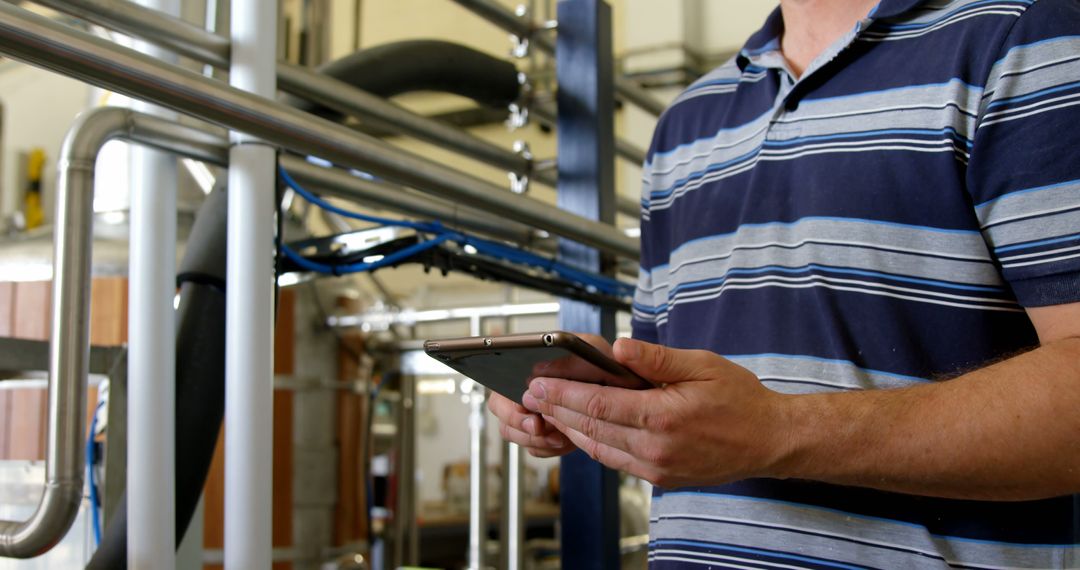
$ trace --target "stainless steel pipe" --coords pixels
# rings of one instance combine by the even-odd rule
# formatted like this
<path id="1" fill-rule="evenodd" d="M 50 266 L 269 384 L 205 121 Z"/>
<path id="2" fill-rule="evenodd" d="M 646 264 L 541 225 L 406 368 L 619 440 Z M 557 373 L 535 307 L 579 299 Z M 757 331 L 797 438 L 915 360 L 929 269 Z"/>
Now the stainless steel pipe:
<path id="1" fill-rule="evenodd" d="M 645 162 L 647 153 L 626 140 L 616 138 L 616 154 L 640 166 Z M 640 202 L 619 193 L 616 197 L 617 212 L 636 218 L 640 217 Z M 531 109 L 537 117 L 554 127 L 557 121 L 557 114 L 553 106 L 545 105 L 537 105 Z"/>
<path id="2" fill-rule="evenodd" d="M 615 153 L 625 159 L 638 165 L 643 165 L 647 158 L 647 152 L 643 149 L 624 139 L 616 139 Z"/>
<path id="3" fill-rule="evenodd" d="M 449 227 L 458 227 L 513 241 L 523 245 L 538 245 L 544 243 L 533 228 L 496 217 L 484 215 L 473 210 L 419 195 L 408 189 L 386 182 L 369 180 L 352 175 L 340 169 L 321 167 L 294 156 L 282 155 L 278 161 L 294 179 L 324 195 L 338 197 L 378 209 L 387 209 L 426 219 L 439 220 Z M 549 251 L 553 245 L 540 245 L 540 250 Z"/>
<path id="4" fill-rule="evenodd" d="M 94 168 L 97 155 L 107 141 L 117 139 L 168 149 L 192 158 L 214 162 L 221 161 L 220 142 L 215 134 L 150 117 L 135 122 L 133 111 L 114 108 L 105 108 L 80 115 L 65 139 L 59 161 L 59 181 L 57 186 L 52 297 L 45 491 L 34 514 L 28 521 L 0 521 L 0 557 L 29 558 L 45 553 L 67 533 L 78 511 L 83 492 L 84 436 L 89 349 L 90 265 L 91 258 Z"/>
<path id="5" fill-rule="evenodd" d="M 33 0 L 36 3 L 79 18 L 87 22 L 99 25 L 141 39 L 197 61 L 228 69 L 232 42 L 228 37 L 220 36 L 188 22 L 127 0 Z"/>
<path id="6" fill-rule="evenodd" d="M 487 570 L 488 508 L 487 502 L 488 478 L 486 429 L 487 420 L 486 413 L 487 389 L 478 383 L 473 385 L 473 389 L 469 396 L 469 519 L 467 558 L 467 569 L 472 570 Z M 477 332 L 479 326 L 472 329 Z"/>
<path id="7" fill-rule="evenodd" d="M 544 184 L 555 185 L 555 177 L 550 173 L 542 173 L 533 171 L 533 161 L 509 149 L 496 145 L 462 130 L 413 112 L 385 99 L 313 70 L 285 62 L 279 62 L 277 66 L 278 88 L 285 92 L 361 119 L 368 123 L 449 148 L 488 164 L 516 173 L 530 173 Z"/>
<path id="8" fill-rule="evenodd" d="M 323 74 L 284 61 L 277 64 L 278 87 L 283 91 L 360 118 L 389 130 L 445 146 L 494 166 L 518 173 L 530 173 L 532 168 L 530 160 L 512 151 L 399 106 L 391 102 Z M 231 47 L 230 40 L 184 21 L 125 0 L 35 0 L 35 2 L 94 23 L 140 38 L 201 62 L 227 69 Z M 555 185 L 554 174 L 535 172 L 534 177 L 544 184 Z"/>
<path id="9" fill-rule="evenodd" d="M 532 173 L 539 182 L 553 186 L 556 182 L 554 173 L 538 172 L 531 168 L 531 161 L 514 152 L 404 108 L 340 81 L 285 62 L 279 62 L 277 69 L 279 88 L 291 94 L 364 119 L 393 131 L 445 146 L 494 166 L 518 173 Z M 80 18 L 86 21 L 131 35 L 204 63 L 227 69 L 231 47 L 230 40 L 184 21 L 146 8 L 127 0 L 34 0 L 34 2 Z M 616 141 L 618 155 L 639 165 L 644 162 L 644 153 L 627 141 L 620 139 Z M 637 86 L 632 84 L 622 88 L 639 91 L 638 100 L 653 107 L 664 108 Z M 632 217 L 638 216 L 639 210 L 634 202 L 619 201 L 619 212 Z M 496 5 L 494 9 L 503 12 L 516 22 L 518 18 Z M 553 51 L 553 46 L 547 42 L 547 51 Z M 470 5 L 488 5 L 469 1 Z"/>
<path id="10" fill-rule="evenodd" d="M 368 170 L 388 179 L 486 210 L 617 255 L 635 259 L 639 256 L 638 243 L 611 226 L 570 214 L 554 206 L 512 194 L 493 184 L 387 145 L 371 137 L 267 99 L 246 93 L 174 66 L 165 65 L 143 55 L 14 6 L 0 3 L 0 51 L 14 58 L 221 125 L 250 134 L 289 149 L 321 157 L 341 165 Z"/>

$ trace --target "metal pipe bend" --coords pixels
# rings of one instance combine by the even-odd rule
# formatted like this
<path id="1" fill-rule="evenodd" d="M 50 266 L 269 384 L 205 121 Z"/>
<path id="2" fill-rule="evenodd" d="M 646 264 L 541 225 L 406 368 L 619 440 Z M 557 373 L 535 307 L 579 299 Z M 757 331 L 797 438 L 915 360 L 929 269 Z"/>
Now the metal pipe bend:
<path id="1" fill-rule="evenodd" d="M 58 162 L 59 178 L 56 202 L 49 369 L 49 384 L 45 490 L 33 515 L 26 521 L 0 521 L 0 557 L 27 558 L 41 555 L 57 544 L 69 530 L 78 512 L 83 490 L 86 389 L 89 367 L 89 318 L 94 162 L 102 147 L 111 140 L 120 139 L 156 147 L 194 158 L 222 164 L 226 150 L 218 134 L 208 130 L 176 124 L 127 109 L 104 107 L 80 114 L 66 135 Z"/>

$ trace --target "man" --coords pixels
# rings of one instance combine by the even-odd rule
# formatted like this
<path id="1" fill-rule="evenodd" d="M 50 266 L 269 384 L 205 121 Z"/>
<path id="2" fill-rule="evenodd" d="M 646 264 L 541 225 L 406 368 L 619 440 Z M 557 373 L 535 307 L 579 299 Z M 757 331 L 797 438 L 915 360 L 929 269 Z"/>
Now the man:
<path id="1" fill-rule="evenodd" d="M 580 448 L 605 464 L 655 483 L 650 560 L 658 568 L 702 565 L 731 568 L 1080 567 L 1079 510 L 1071 495 L 1080 489 L 1080 2 L 1073 0 L 781 0 L 781 6 L 735 58 L 690 87 L 661 118 L 645 165 L 641 277 L 635 303 L 633 337 L 615 343 L 614 358 L 664 388 L 640 392 L 551 378 L 534 379 L 524 397 L 525 409 L 494 395 L 489 406 L 501 421 L 503 436 L 544 457 Z"/>

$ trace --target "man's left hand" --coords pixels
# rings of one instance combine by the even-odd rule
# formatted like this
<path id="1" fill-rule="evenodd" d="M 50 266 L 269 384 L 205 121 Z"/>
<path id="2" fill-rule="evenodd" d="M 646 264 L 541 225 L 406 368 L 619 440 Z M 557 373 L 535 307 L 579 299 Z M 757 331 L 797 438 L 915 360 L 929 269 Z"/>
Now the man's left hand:
<path id="1" fill-rule="evenodd" d="M 523 398 L 524 407 L 539 413 L 581 449 L 606 466 L 635 475 L 663 487 L 719 484 L 749 477 L 778 476 L 777 466 L 785 457 L 791 442 L 786 407 L 789 397 L 766 389 L 753 373 L 716 354 L 707 351 L 674 349 L 630 339 L 619 339 L 614 346 L 615 359 L 639 375 L 664 387 L 638 391 L 555 378 L 534 378 Z"/>

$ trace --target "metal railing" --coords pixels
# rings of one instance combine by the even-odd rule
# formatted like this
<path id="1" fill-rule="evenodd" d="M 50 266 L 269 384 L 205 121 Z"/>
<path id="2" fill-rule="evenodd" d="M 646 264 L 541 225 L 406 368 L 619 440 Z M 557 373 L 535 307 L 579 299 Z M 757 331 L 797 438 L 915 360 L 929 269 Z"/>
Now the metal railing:
<path id="1" fill-rule="evenodd" d="M 488 182 L 388 145 L 361 133 L 270 100 L 246 93 L 186 70 L 164 64 L 136 52 L 8 4 L 0 3 L 0 51 L 14 58 L 232 129 L 242 131 L 296 152 L 318 156 L 344 166 L 363 169 L 396 182 L 512 219 L 617 255 L 638 259 L 638 242 L 609 225 L 570 214 L 554 206 L 513 194 Z"/>
<path id="2" fill-rule="evenodd" d="M 339 80 L 287 62 L 279 62 L 276 70 L 279 90 L 359 118 L 397 133 L 440 145 L 481 162 L 519 174 L 531 175 L 542 183 L 553 186 L 556 182 L 554 173 L 537 169 L 535 161 L 509 149 L 501 147 L 469 133 L 412 111 Z M 200 62 L 224 69 L 228 68 L 231 43 L 228 39 L 179 19 L 125 0 L 32 0 L 37 3 L 102 26 L 134 36 Z M 617 139 L 617 155 L 639 166 L 645 161 L 645 153 L 628 140 Z M 664 106 L 631 82 L 624 80 L 620 92 L 636 92 L 636 100 L 658 114 Z M 639 216 L 639 207 L 635 200 L 623 199 L 617 204 L 621 213 L 633 217 Z"/>

